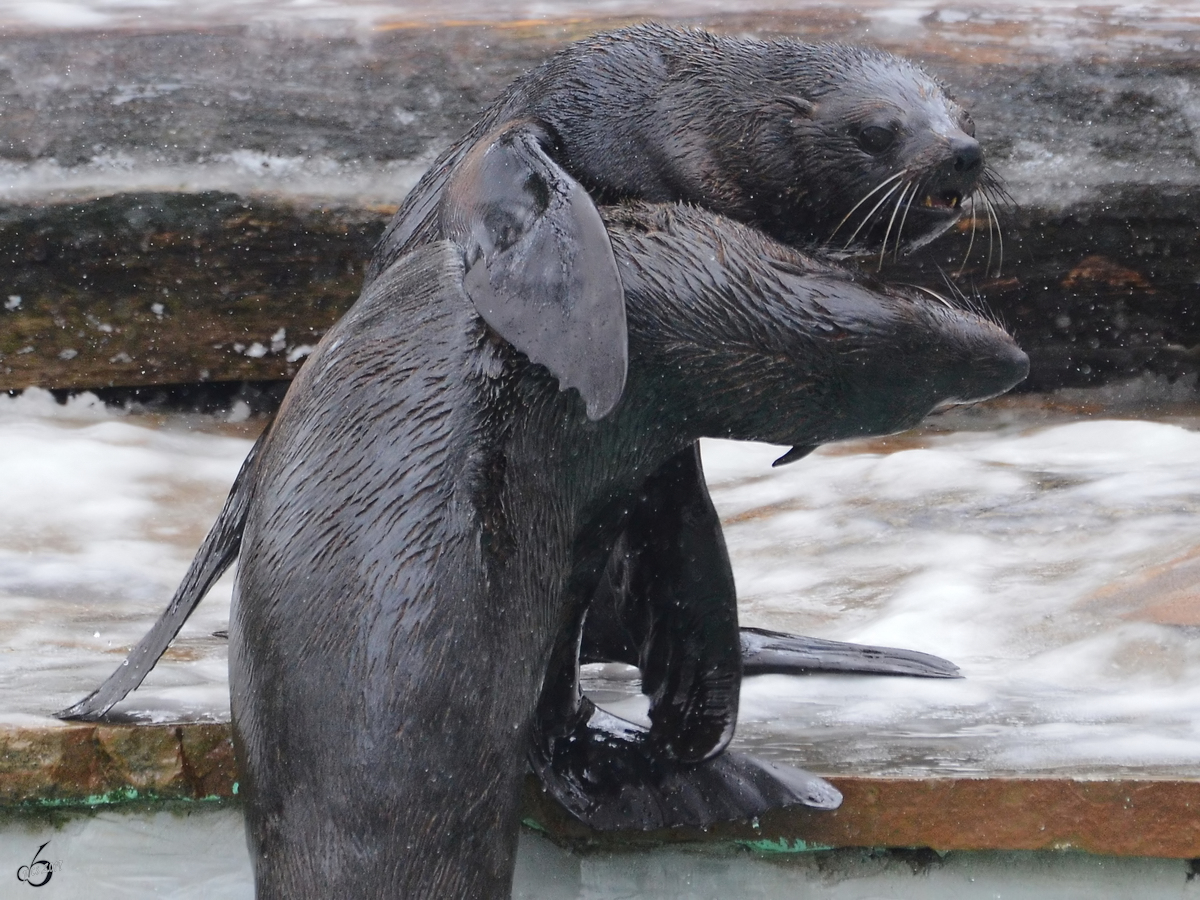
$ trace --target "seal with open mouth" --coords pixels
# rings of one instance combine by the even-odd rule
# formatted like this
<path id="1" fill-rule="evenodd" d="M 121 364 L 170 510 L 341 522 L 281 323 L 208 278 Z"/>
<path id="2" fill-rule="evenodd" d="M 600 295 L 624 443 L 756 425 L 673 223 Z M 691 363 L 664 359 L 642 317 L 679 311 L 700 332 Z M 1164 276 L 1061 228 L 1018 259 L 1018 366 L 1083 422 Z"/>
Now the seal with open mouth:
<path id="1" fill-rule="evenodd" d="M 988 192 L 989 178 L 970 118 L 933 79 L 909 62 L 873 49 L 724 37 L 647 25 L 590 38 L 573 45 L 511 86 L 469 133 L 438 160 L 406 200 L 382 241 L 368 277 L 367 289 L 403 255 L 472 227 L 485 229 L 470 244 L 482 256 L 508 253 L 505 270 L 487 274 L 499 291 L 467 286 L 478 311 L 494 331 L 566 386 L 578 388 L 592 419 L 603 420 L 616 406 L 626 380 L 625 311 L 619 276 L 565 285 L 572 303 L 557 308 L 547 301 L 547 286 L 564 263 L 601 259 L 594 243 L 564 244 L 545 211 L 566 202 L 579 214 L 595 202 L 631 197 L 697 204 L 754 225 L 786 243 L 824 246 L 827 252 L 897 251 L 932 240 L 960 217 L 963 199 Z M 957 671 L 950 663 L 920 654 L 739 630 L 732 573 L 695 447 L 688 445 L 646 478 L 593 596 L 581 643 L 585 659 L 625 659 L 643 667 L 644 687 L 651 696 L 651 745 L 660 759 L 688 764 L 716 757 L 732 735 L 744 660 L 748 671 L 848 670 L 948 676 Z M 227 504 L 170 606 L 126 662 L 101 688 L 63 715 L 95 719 L 139 683 L 212 582 L 236 558 L 259 448 L 255 446 Z M 553 712 L 563 704 L 549 695 L 540 721 L 557 735 Z M 574 689 L 572 666 L 566 663 L 548 685 Z M 814 438 L 782 458 L 796 460 L 820 441 Z M 846 403 L 870 403 L 869 394 L 858 394 Z M 476 266 L 467 276 L 478 280 L 486 269 Z"/>
<path id="2" fill-rule="evenodd" d="M 230 629 L 231 709 L 259 900 L 336 897 L 509 897 L 518 829 L 520 786 L 531 734 L 537 771 L 574 814 L 597 827 L 645 828 L 737 818 L 790 804 L 835 807 L 840 795 L 816 776 L 728 751 L 686 767 L 665 765 L 648 732 L 597 710 L 580 697 L 573 672 L 582 620 L 648 477 L 703 435 L 806 444 L 909 428 L 945 399 L 980 399 L 1009 389 L 1028 370 L 1026 357 L 997 325 L 919 294 L 870 284 L 703 210 L 681 206 L 622 206 L 595 216 L 569 182 L 542 182 L 536 168 L 506 190 L 512 221 L 454 199 L 477 191 L 448 191 L 444 225 L 452 240 L 433 241 L 402 256 L 373 282 L 305 363 L 259 449 L 244 492 L 248 498 Z M 601 419 L 589 417 L 585 402 L 487 327 L 476 310 L 516 302 L 534 285 L 569 318 L 575 292 L 602 293 L 615 273 L 625 299 L 627 373 L 617 404 Z M 468 161 L 455 177 L 494 176 L 497 167 L 525 168 L 519 140 Z M 556 243 L 569 257 L 532 277 L 522 261 L 530 249 Z"/>
<path id="3" fill-rule="evenodd" d="M 916 248 L 943 233 L 961 217 L 966 199 L 985 201 L 1001 188 L 988 167 L 971 117 L 937 80 L 910 61 L 874 48 L 732 37 L 649 24 L 592 37 L 573 44 L 511 85 L 465 136 L 437 159 L 405 201 L 384 236 L 369 272 L 381 272 L 398 254 L 439 232 L 434 209 L 449 174 L 469 150 L 507 123 L 524 120 L 544 130 L 546 152 L 600 203 L 623 198 L 693 203 L 758 227 L 784 243 L 845 253 Z"/>
<path id="4" fill-rule="evenodd" d="M 400 255 L 444 234 L 438 206 L 460 167 L 488 148 L 521 135 L 534 153 L 582 184 L 594 201 L 625 198 L 692 203 L 753 225 L 786 244 L 821 247 L 826 253 L 898 252 L 930 242 L 960 218 L 964 199 L 995 191 L 970 115 L 931 77 L 909 61 L 875 49 L 780 40 L 764 41 L 645 25 L 581 40 L 510 86 L 468 134 L 440 157 L 411 192 L 382 239 L 367 282 Z M 735 685 L 743 672 L 832 670 L 953 677 L 958 668 L 928 654 L 850 646 L 738 629 L 735 586 L 716 513 L 707 494 L 698 448 L 690 446 L 646 481 L 643 505 L 630 519 L 630 533 L 617 543 L 582 639 L 584 658 L 631 661 L 642 669 L 656 744 L 666 759 L 690 760 L 709 757 L 728 743 L 738 711 Z M 543 298 L 533 290 L 525 306 L 506 307 L 503 317 L 484 307 L 479 311 L 497 332 L 588 399 L 589 414 L 601 418 L 618 396 L 624 361 L 614 354 L 603 367 L 581 347 L 598 339 L 592 330 L 568 333 L 543 327 Z M 616 321 L 590 302 L 576 322 Z M 501 194 L 470 198 L 507 217 Z M 779 462 L 799 460 L 814 444 L 787 453 Z M 496 185 L 521 175 L 492 172 Z"/>

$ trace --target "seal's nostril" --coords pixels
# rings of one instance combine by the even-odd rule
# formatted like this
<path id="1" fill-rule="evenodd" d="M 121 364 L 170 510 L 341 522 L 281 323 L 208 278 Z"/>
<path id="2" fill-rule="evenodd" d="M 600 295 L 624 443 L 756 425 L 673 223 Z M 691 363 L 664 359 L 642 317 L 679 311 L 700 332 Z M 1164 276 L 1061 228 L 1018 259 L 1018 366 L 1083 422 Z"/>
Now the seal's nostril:
<path id="1" fill-rule="evenodd" d="M 968 138 L 963 140 L 954 141 L 952 145 L 954 156 L 954 171 L 966 173 L 973 171 L 981 165 L 983 157 L 982 149 L 979 143 L 972 139 Z"/>

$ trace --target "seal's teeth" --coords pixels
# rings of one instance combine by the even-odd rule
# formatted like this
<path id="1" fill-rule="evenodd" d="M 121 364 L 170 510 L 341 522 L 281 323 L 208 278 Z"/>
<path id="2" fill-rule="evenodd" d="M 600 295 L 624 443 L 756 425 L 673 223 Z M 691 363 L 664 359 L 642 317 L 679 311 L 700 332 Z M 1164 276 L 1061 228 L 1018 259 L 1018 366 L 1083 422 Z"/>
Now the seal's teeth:
<path id="1" fill-rule="evenodd" d="M 922 206 L 930 208 L 956 209 L 960 207 L 962 199 L 961 193 L 951 191 L 939 196 L 931 194 L 926 195 L 922 201 Z"/>

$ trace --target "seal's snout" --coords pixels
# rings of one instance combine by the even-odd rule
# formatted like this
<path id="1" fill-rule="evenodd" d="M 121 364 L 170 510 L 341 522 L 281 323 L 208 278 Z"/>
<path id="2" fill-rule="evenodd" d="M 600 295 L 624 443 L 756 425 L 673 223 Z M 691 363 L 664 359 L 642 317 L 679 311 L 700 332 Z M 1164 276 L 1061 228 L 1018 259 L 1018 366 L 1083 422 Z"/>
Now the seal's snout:
<path id="1" fill-rule="evenodd" d="M 970 402 L 981 401 L 1003 394 L 1024 380 L 1029 372 L 1030 365 L 1028 355 L 1005 334 L 1006 339 L 995 345 L 982 348 L 971 364 L 969 376 L 966 380 L 969 389 L 966 396 L 959 396 L 961 401 Z"/>
<path id="2" fill-rule="evenodd" d="M 996 393 L 1003 393 L 1025 380 L 1030 370 L 1030 361 L 1028 355 L 1014 343 L 1008 349 L 1007 353 L 998 367 L 997 377 L 1000 383 Z"/>
<path id="3" fill-rule="evenodd" d="M 958 131 L 942 138 L 939 150 L 941 159 L 935 184 L 939 184 L 942 190 L 953 190 L 964 196 L 970 194 L 975 188 L 983 172 L 985 155 L 981 144 L 974 138 L 964 132 Z"/>
<path id="4" fill-rule="evenodd" d="M 950 146 L 953 159 L 953 168 L 955 172 L 966 174 L 975 172 L 982 166 L 983 158 L 983 149 L 976 139 L 963 135 L 959 137 L 951 139 Z"/>

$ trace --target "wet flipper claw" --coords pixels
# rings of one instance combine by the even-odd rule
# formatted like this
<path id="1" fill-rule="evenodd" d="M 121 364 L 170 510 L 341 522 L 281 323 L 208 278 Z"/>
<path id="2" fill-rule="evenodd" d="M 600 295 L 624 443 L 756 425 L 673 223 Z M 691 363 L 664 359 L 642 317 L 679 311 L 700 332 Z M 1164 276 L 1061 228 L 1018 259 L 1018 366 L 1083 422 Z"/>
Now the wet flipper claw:
<path id="1" fill-rule="evenodd" d="M 958 666 L 940 657 L 917 651 L 839 642 L 754 628 L 740 628 L 743 675 L 772 674 L 801 674 L 823 672 L 893 675 L 939 678 L 962 678 Z"/>
<path id="2" fill-rule="evenodd" d="M 799 805 L 822 809 L 836 809 L 843 801 L 839 791 L 823 779 L 804 770 L 769 762 L 746 754 L 728 751 L 693 766 L 652 759 L 647 730 L 587 704 L 577 726 L 567 735 L 538 737 L 528 757 L 544 788 L 575 818 L 597 831 L 648 830 L 677 826 L 701 827 L 719 822 L 749 819 L 776 808 Z"/>

